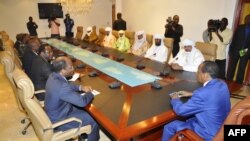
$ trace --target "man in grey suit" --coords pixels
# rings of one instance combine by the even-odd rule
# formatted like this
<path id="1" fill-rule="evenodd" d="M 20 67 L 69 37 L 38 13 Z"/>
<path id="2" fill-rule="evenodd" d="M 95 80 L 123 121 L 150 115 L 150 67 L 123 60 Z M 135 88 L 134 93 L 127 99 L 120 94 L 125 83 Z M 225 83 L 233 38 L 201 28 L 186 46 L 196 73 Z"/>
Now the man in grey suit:
<path id="1" fill-rule="evenodd" d="M 46 84 L 45 88 L 46 92 L 45 99 L 45 110 L 49 117 L 52 123 L 54 123 L 71 117 L 75 117 L 82 120 L 82 126 L 88 125 L 92 125 L 92 132 L 88 136 L 88 141 L 98 141 L 100 137 L 99 134 L 99 127 L 95 120 L 82 108 L 87 105 L 93 100 L 94 96 L 91 92 L 92 90 L 90 86 L 76 85 L 68 82 L 66 78 L 70 76 L 74 73 L 74 68 L 71 60 L 67 57 L 59 57 L 52 63 L 53 72 L 49 77 Z M 62 131 L 73 128 L 78 127 L 78 123 L 74 122 L 69 123 L 61 126 L 56 130 Z M 79 91 L 84 91 L 86 95 L 81 95 Z"/>

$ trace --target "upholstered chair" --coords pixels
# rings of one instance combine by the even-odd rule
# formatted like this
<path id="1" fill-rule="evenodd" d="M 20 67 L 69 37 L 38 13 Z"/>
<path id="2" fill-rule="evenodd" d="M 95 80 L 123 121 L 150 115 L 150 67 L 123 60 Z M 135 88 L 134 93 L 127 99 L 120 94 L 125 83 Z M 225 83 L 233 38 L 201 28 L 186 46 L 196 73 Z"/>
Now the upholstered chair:
<path id="1" fill-rule="evenodd" d="M 13 73 L 14 81 L 18 88 L 18 94 L 21 102 L 24 106 L 24 108 L 28 115 L 32 123 L 32 125 L 36 134 L 40 141 L 61 141 L 73 138 L 75 138 L 79 135 L 84 133 L 89 134 L 91 131 L 91 127 L 92 126 L 88 125 L 82 127 L 82 121 L 76 118 L 69 118 L 58 122 L 53 124 L 52 123 L 43 108 L 38 101 L 34 99 L 34 89 L 33 85 L 31 81 L 28 77 L 22 70 L 18 69 L 16 69 Z M 55 132 L 55 128 L 64 124 L 66 124 L 70 122 L 76 122 L 80 123 L 78 128 L 73 128 L 65 131 L 61 131 Z"/>
<path id="2" fill-rule="evenodd" d="M 81 40 L 83 35 L 83 26 L 77 26 L 77 30 L 75 38 L 78 40 Z"/>
<path id="3" fill-rule="evenodd" d="M 174 40 L 173 38 L 164 38 L 163 40 L 164 44 L 168 49 L 167 59 L 166 62 L 168 63 L 169 60 L 172 53 L 173 48 L 173 44 Z"/>
<path id="4" fill-rule="evenodd" d="M 196 48 L 200 50 L 203 55 L 205 60 L 214 61 L 216 60 L 216 57 L 217 45 L 215 44 L 200 42 L 196 42 L 195 47 L 196 45 Z"/>

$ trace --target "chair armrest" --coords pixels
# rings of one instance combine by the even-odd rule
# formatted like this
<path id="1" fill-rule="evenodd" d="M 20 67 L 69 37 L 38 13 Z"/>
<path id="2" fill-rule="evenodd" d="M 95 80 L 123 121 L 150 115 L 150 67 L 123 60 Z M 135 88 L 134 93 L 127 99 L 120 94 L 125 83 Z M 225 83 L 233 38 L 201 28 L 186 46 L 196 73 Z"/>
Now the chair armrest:
<path id="1" fill-rule="evenodd" d="M 170 140 L 171 141 L 203 141 L 205 140 L 201 138 L 201 137 L 191 130 L 187 129 L 183 129 L 185 130 L 182 130 L 176 133 Z"/>
<path id="2" fill-rule="evenodd" d="M 35 94 L 45 93 L 45 90 L 38 90 L 33 93 Z"/>
<path id="3" fill-rule="evenodd" d="M 55 123 L 53 124 L 52 125 L 52 129 L 53 129 L 57 127 L 67 123 L 72 122 L 74 121 L 79 123 L 79 125 L 75 133 L 76 135 L 78 133 L 82 125 L 82 121 L 80 119 L 73 117 L 66 119 Z"/>

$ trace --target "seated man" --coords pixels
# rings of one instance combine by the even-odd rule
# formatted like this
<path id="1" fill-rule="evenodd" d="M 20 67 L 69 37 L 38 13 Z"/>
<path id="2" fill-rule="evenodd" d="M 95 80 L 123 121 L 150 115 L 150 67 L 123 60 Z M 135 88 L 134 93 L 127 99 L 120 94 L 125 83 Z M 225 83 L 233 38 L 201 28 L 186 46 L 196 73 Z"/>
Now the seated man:
<path id="1" fill-rule="evenodd" d="M 146 35 L 144 31 L 139 31 L 137 32 L 136 32 L 135 36 L 135 40 L 133 45 L 130 51 L 132 53 L 135 55 L 139 56 L 143 56 L 147 53 L 146 52 L 149 48 L 149 44 L 146 39 Z"/>
<path id="2" fill-rule="evenodd" d="M 122 30 L 121 30 L 117 33 L 119 33 L 119 37 L 117 41 L 115 42 L 114 47 L 116 49 L 122 52 L 127 52 L 130 48 L 130 44 L 129 39 L 125 36 L 125 32 Z"/>
<path id="3" fill-rule="evenodd" d="M 183 41 L 184 50 L 182 50 L 171 60 L 170 60 L 169 64 L 171 65 L 172 69 L 177 70 L 183 70 L 193 72 L 197 72 L 198 68 L 198 67 L 204 60 L 204 58 L 202 54 L 199 50 L 195 48 L 194 43 L 192 40 L 187 39 Z"/>
<path id="4" fill-rule="evenodd" d="M 37 53 L 39 49 L 40 45 L 40 40 L 38 38 L 34 37 L 34 38 L 29 39 L 27 44 L 27 48 L 26 46 L 22 60 L 23 68 L 26 74 L 30 77 L 31 73 L 31 68 L 33 60 L 37 57 L 38 57 L 38 54 Z"/>
<path id="5" fill-rule="evenodd" d="M 97 33 L 96 35 L 96 30 L 93 30 L 94 27 L 88 27 L 87 30 L 87 32 L 84 37 L 83 40 L 89 42 L 94 43 L 98 38 Z"/>
<path id="6" fill-rule="evenodd" d="M 53 56 L 53 52 L 51 48 L 48 44 L 42 44 L 38 51 L 39 56 L 34 59 L 32 63 L 31 69 L 31 73 L 30 77 L 34 85 L 35 90 L 40 90 L 45 89 L 46 82 L 50 74 L 52 73 L 50 61 L 51 61 Z M 36 95 L 39 100 L 44 100 L 44 95 Z"/>
<path id="7" fill-rule="evenodd" d="M 230 93 L 227 86 L 225 82 L 218 79 L 217 78 L 219 71 L 219 69 L 216 63 L 211 61 L 205 61 L 199 65 L 197 74 L 197 78 L 199 82 L 203 83 L 203 87 L 199 88 L 192 93 L 184 91 L 177 92 L 171 96 L 171 104 L 175 113 L 180 116 L 183 116 L 189 118 L 185 121 L 175 120 L 165 125 L 163 133 L 162 141 L 168 141 L 173 135 L 179 131 L 184 129 L 188 129 L 192 130 L 205 140 L 212 140 L 222 125 L 227 116 L 230 111 Z M 178 98 L 185 97 L 190 95 L 191 97 L 185 104 Z"/>
<path id="8" fill-rule="evenodd" d="M 112 48 L 113 47 L 115 42 L 116 42 L 116 38 L 112 33 L 112 29 L 109 27 L 107 27 L 105 28 L 106 34 L 101 44 L 102 46 Z"/>
<path id="9" fill-rule="evenodd" d="M 165 47 L 163 40 L 164 37 L 163 36 L 159 34 L 155 34 L 154 37 L 154 42 L 152 46 L 148 49 L 144 57 L 157 61 L 164 63 L 167 59 L 168 49 L 169 48 Z"/>
<path id="10" fill-rule="evenodd" d="M 67 81 L 66 77 L 72 76 L 74 72 L 74 67 L 72 66 L 72 62 L 69 58 L 64 56 L 65 57 L 59 57 L 53 62 L 52 66 L 54 71 L 49 77 L 46 84 L 45 91 L 46 89 L 45 102 L 45 110 L 49 117 L 52 123 L 54 123 L 71 117 L 75 117 L 82 120 L 82 126 L 91 125 L 92 131 L 88 136 L 88 141 L 98 141 L 100 137 L 99 134 L 99 127 L 95 120 L 82 108 L 89 104 L 93 100 L 94 96 L 91 92 L 92 91 L 91 87 L 87 86 L 77 85 L 70 83 Z M 57 130 L 62 131 L 69 129 L 79 127 L 78 123 L 74 122 L 69 123 L 61 126 L 59 126 Z M 81 95 L 78 91 L 83 91 L 87 94 Z"/>

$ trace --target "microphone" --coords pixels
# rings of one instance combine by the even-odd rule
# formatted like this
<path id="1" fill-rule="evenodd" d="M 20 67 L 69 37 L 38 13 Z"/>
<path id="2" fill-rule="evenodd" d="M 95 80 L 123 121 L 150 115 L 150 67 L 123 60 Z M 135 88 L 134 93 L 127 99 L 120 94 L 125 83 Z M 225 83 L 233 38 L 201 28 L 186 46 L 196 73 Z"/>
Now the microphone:
<path id="1" fill-rule="evenodd" d="M 91 52 L 95 53 L 95 52 L 99 51 L 98 50 L 94 44 L 93 44 L 89 47 L 91 47 Z"/>
<path id="2" fill-rule="evenodd" d="M 120 62 L 124 61 L 124 58 L 122 56 L 124 53 L 125 52 L 121 52 L 121 53 L 117 55 L 116 60 L 116 61 Z"/>
<path id="3" fill-rule="evenodd" d="M 155 89 L 161 89 L 162 87 L 156 80 L 155 81 L 151 83 L 151 87 Z"/>
<path id="4" fill-rule="evenodd" d="M 102 50 L 101 51 L 101 55 L 104 57 L 109 57 L 109 55 L 107 51 L 106 51 L 104 46 L 101 46 Z"/>
<path id="5" fill-rule="evenodd" d="M 165 63 L 163 70 L 160 72 L 160 76 L 165 77 L 169 75 L 171 70 L 168 64 L 169 63 Z"/>
<path id="6" fill-rule="evenodd" d="M 97 71 L 95 70 L 94 70 L 87 75 L 90 77 L 95 77 L 99 75 Z"/>
<path id="7" fill-rule="evenodd" d="M 121 87 L 121 83 L 117 81 L 115 81 L 109 84 L 109 88 L 114 89 L 120 88 Z"/>
<path id="8" fill-rule="evenodd" d="M 144 57 L 138 61 L 136 67 L 137 69 L 141 70 L 145 68 L 145 65 L 141 63 L 147 59 L 148 58 Z M 153 54 L 148 57 L 150 57 L 156 55 L 156 53 Z"/>

